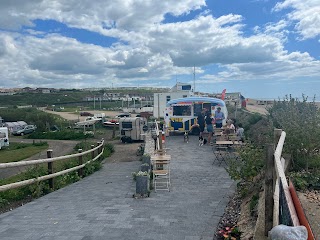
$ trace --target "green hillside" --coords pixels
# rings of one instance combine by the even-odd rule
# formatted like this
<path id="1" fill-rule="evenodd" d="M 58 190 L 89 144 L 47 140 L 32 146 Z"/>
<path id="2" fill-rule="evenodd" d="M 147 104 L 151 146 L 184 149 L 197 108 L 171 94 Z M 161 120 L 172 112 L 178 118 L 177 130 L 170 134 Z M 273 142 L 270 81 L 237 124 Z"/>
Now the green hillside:
<path id="1" fill-rule="evenodd" d="M 75 90 L 66 90 L 57 92 L 47 93 L 18 93 L 14 95 L 4 95 L 0 96 L 0 107 L 8 107 L 15 106 L 32 105 L 38 107 L 42 107 L 54 105 L 64 105 L 68 104 L 83 105 L 88 105 L 88 101 L 85 100 L 86 97 L 98 97 L 103 95 L 106 91 L 100 90 L 102 91 L 93 91 L 95 92 L 87 91 L 82 91 L 74 89 Z M 142 89 L 130 90 L 116 89 L 114 90 L 108 90 L 107 92 L 110 93 L 114 92 L 115 93 L 129 94 L 142 95 L 152 95 L 155 90 L 150 90 Z M 93 100 L 90 105 L 93 105 Z"/>

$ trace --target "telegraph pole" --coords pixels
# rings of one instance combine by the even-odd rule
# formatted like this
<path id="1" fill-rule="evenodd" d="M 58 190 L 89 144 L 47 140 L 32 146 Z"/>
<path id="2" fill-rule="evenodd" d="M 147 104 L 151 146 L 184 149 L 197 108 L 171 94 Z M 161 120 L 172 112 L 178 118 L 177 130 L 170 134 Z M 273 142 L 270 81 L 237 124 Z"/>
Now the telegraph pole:
<path id="1" fill-rule="evenodd" d="M 194 66 L 194 70 L 193 75 L 194 77 L 193 81 L 194 79 L 194 87 L 193 91 L 195 94 L 195 64 Z"/>

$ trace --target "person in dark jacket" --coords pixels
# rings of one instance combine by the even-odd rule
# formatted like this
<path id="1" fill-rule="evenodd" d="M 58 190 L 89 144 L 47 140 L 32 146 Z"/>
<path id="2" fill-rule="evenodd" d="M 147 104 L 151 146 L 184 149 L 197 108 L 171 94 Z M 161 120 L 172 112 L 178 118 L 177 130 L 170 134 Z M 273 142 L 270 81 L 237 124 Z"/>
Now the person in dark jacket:
<path id="1" fill-rule="evenodd" d="M 206 113 L 205 122 L 207 127 L 208 137 L 208 143 L 211 144 L 211 139 L 213 135 L 213 117 L 212 119 L 211 114 L 209 111 Z"/>
<path id="2" fill-rule="evenodd" d="M 200 130 L 200 135 L 198 136 L 202 137 L 205 125 L 204 111 L 202 110 L 203 111 L 199 112 L 197 118 L 197 122 L 199 126 Z"/>

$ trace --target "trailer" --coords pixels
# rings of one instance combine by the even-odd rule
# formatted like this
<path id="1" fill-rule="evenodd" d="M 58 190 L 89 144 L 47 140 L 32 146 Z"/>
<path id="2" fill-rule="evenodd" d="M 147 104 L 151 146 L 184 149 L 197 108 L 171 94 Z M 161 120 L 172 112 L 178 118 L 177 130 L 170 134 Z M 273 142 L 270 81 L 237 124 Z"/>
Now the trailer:
<path id="1" fill-rule="evenodd" d="M 6 147 L 9 146 L 8 128 L 6 127 L 0 127 L 0 149 L 2 149 L 2 147 Z"/>
<path id="2" fill-rule="evenodd" d="M 123 143 L 127 143 L 126 142 L 130 143 L 134 141 L 139 141 L 144 140 L 144 136 L 143 135 L 146 124 L 146 120 L 145 118 L 137 117 L 126 117 L 124 118 L 120 118 L 119 121 L 120 138 Z"/>

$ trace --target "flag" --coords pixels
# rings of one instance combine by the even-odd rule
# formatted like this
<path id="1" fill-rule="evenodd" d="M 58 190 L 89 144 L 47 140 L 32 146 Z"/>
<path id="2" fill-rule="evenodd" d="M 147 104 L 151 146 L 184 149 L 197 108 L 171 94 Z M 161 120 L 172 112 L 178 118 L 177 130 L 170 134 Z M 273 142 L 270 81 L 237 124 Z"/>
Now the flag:
<path id="1" fill-rule="evenodd" d="M 221 100 L 224 100 L 225 98 L 226 93 L 226 89 L 225 89 L 222 91 Z"/>

